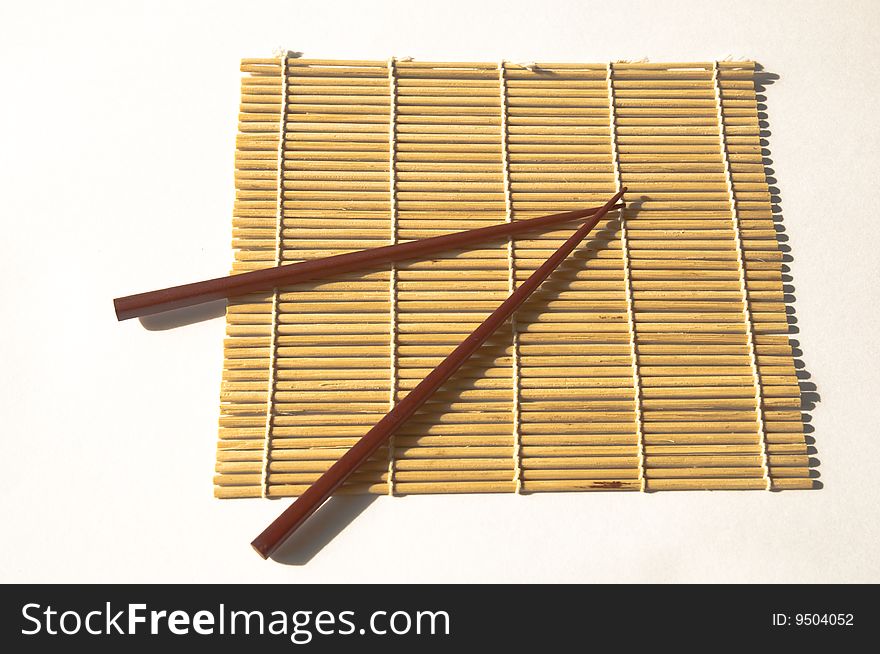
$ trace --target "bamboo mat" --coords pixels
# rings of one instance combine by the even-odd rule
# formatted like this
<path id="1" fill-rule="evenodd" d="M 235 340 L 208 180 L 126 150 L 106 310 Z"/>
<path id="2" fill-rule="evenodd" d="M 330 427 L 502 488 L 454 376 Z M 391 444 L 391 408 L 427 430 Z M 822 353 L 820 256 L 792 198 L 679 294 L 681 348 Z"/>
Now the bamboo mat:
<path id="1" fill-rule="evenodd" d="M 629 186 L 627 214 L 606 220 L 478 354 L 341 490 L 398 494 L 418 493 L 700 489 L 804 489 L 812 487 L 783 292 L 781 261 L 761 153 L 753 63 L 498 64 L 303 60 L 245 59 L 236 165 L 236 199 L 233 223 L 234 273 L 600 204 L 622 184 Z M 478 324 L 570 234 L 570 227 L 372 272 L 349 274 L 229 303 L 215 489 L 217 497 L 295 496 L 303 491 Z"/>

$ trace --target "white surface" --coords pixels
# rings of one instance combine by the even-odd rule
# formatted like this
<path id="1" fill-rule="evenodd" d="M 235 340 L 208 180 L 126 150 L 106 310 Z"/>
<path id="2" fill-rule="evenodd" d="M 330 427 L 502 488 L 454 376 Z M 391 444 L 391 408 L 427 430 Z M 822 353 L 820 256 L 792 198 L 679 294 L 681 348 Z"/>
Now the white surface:
<path id="1" fill-rule="evenodd" d="M 332 3 L 3 3 L 0 7 L 0 67 L 4 89 L 0 110 L 0 217 L 3 229 L 0 361 L 0 581 L 880 581 L 878 510 L 878 245 L 878 6 L 877 2 L 557 2 Z M 771 148 L 790 247 L 803 358 L 822 399 L 812 414 L 823 489 L 816 492 L 606 493 L 386 498 L 350 501 L 316 522 L 319 527 L 364 508 L 334 539 L 310 529 L 315 543 L 330 541 L 303 566 L 260 561 L 247 544 L 284 506 L 285 502 L 214 500 L 212 486 L 224 319 L 150 332 L 137 321 L 116 323 L 110 300 L 116 296 L 221 274 L 228 270 L 233 160 L 241 56 L 267 56 L 279 44 L 313 57 L 384 58 L 391 54 L 429 60 L 600 61 L 647 56 L 654 61 L 712 60 L 730 55 L 754 58 L 781 78 L 767 90 Z"/>

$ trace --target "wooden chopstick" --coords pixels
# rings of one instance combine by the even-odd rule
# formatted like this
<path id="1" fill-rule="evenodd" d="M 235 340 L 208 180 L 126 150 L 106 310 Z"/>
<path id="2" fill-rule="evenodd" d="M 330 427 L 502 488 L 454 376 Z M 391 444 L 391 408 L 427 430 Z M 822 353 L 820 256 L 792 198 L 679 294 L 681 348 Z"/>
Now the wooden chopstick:
<path id="1" fill-rule="evenodd" d="M 352 473 L 370 457 L 457 370 L 461 367 L 480 346 L 490 337 L 560 264 L 614 206 L 626 190 L 625 186 L 617 193 L 587 221 L 522 284 L 479 326 L 406 396 L 357 442 L 253 541 L 252 546 L 265 560 L 310 517 Z"/>
<path id="2" fill-rule="evenodd" d="M 221 299 L 233 297 L 336 274 L 378 267 L 384 264 L 421 257 L 439 251 L 471 246 L 479 242 L 536 230 L 596 214 L 601 208 L 593 207 L 525 220 L 511 222 L 398 244 L 374 248 L 297 263 L 289 264 L 141 293 L 114 299 L 114 307 L 119 321 Z"/>

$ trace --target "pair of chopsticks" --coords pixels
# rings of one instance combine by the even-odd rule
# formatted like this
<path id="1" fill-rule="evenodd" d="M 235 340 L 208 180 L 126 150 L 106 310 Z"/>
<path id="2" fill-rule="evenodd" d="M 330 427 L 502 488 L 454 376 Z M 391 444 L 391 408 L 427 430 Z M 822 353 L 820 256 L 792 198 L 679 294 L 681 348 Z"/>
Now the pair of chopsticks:
<path id="1" fill-rule="evenodd" d="M 259 535 L 250 545 L 266 559 L 288 538 L 378 449 L 413 415 L 528 298 L 578 245 L 608 212 L 621 206 L 617 204 L 626 190 L 625 186 L 601 207 L 579 210 L 382 247 L 204 281 L 115 299 L 114 303 L 119 320 L 258 291 L 335 274 L 376 267 L 387 263 L 416 258 L 445 249 L 470 246 L 479 241 L 531 231 L 585 217 L 590 217 L 526 280 L 430 373 Z"/>

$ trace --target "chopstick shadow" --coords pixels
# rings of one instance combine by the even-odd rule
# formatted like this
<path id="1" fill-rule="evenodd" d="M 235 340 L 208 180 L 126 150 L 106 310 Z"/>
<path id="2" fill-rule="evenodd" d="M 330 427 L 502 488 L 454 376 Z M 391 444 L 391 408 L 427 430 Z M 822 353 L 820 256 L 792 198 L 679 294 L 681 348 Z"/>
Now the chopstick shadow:
<path id="1" fill-rule="evenodd" d="M 512 323 L 508 321 L 474 353 L 475 354 L 436 392 L 440 399 L 431 399 L 409 421 L 431 424 L 438 423 L 439 417 L 451 410 L 451 405 L 461 401 L 462 394 L 478 388 L 479 381 L 485 378 L 487 370 L 495 365 L 496 360 L 504 356 L 505 350 L 510 346 Z M 598 253 L 607 249 L 609 243 L 615 239 L 620 226 L 619 213 L 615 212 L 597 226 L 596 230 L 558 266 L 533 294 L 515 312 L 514 317 L 525 313 L 543 311 L 548 301 L 555 299 L 559 292 L 566 290 L 578 278 L 577 274 L 590 266 L 590 262 L 597 259 Z M 642 204 L 641 200 L 628 203 L 626 215 L 633 216 Z M 568 234 L 560 237 L 559 244 L 547 244 L 548 249 L 554 249 L 566 239 Z"/>
<path id="2" fill-rule="evenodd" d="M 306 564 L 371 505 L 380 496 L 373 494 L 365 495 L 338 495 L 331 498 L 271 556 L 272 560 L 280 564 L 297 566 Z"/>
<path id="3" fill-rule="evenodd" d="M 549 300 L 554 299 L 554 294 L 566 289 L 577 280 L 577 273 L 590 265 L 590 261 L 597 258 L 597 254 L 601 251 L 606 250 L 609 244 L 615 237 L 620 227 L 620 212 L 615 212 L 597 226 L 597 230 L 589 235 L 585 241 L 564 260 L 536 291 L 534 295 L 524 302 L 518 311 L 540 310 Z M 628 202 L 626 211 L 628 216 L 635 216 L 642 204 L 642 200 Z"/>
<path id="4" fill-rule="evenodd" d="M 224 316 L 226 311 L 227 301 L 222 299 L 210 302 L 142 317 L 138 319 L 142 326 L 149 331 L 163 331 L 201 322 Z"/>
<path id="5" fill-rule="evenodd" d="M 783 300 L 786 306 L 786 314 L 790 335 L 798 334 L 795 290 L 790 264 L 794 260 L 785 226 L 780 187 L 769 147 L 769 138 L 771 133 L 767 110 L 766 87 L 771 85 L 780 78 L 778 74 L 766 71 L 762 65 L 756 63 L 755 74 L 755 82 L 762 153 L 762 162 L 771 197 L 771 207 L 778 246 L 783 253 L 782 277 L 783 281 Z M 800 392 L 800 407 L 806 441 L 808 448 L 810 475 L 813 480 L 813 489 L 821 489 L 825 485 L 818 480 L 820 461 L 814 456 L 817 452 L 811 413 L 821 401 L 821 397 L 803 358 L 804 354 L 799 339 L 788 338 L 793 350 L 794 361 Z"/>

